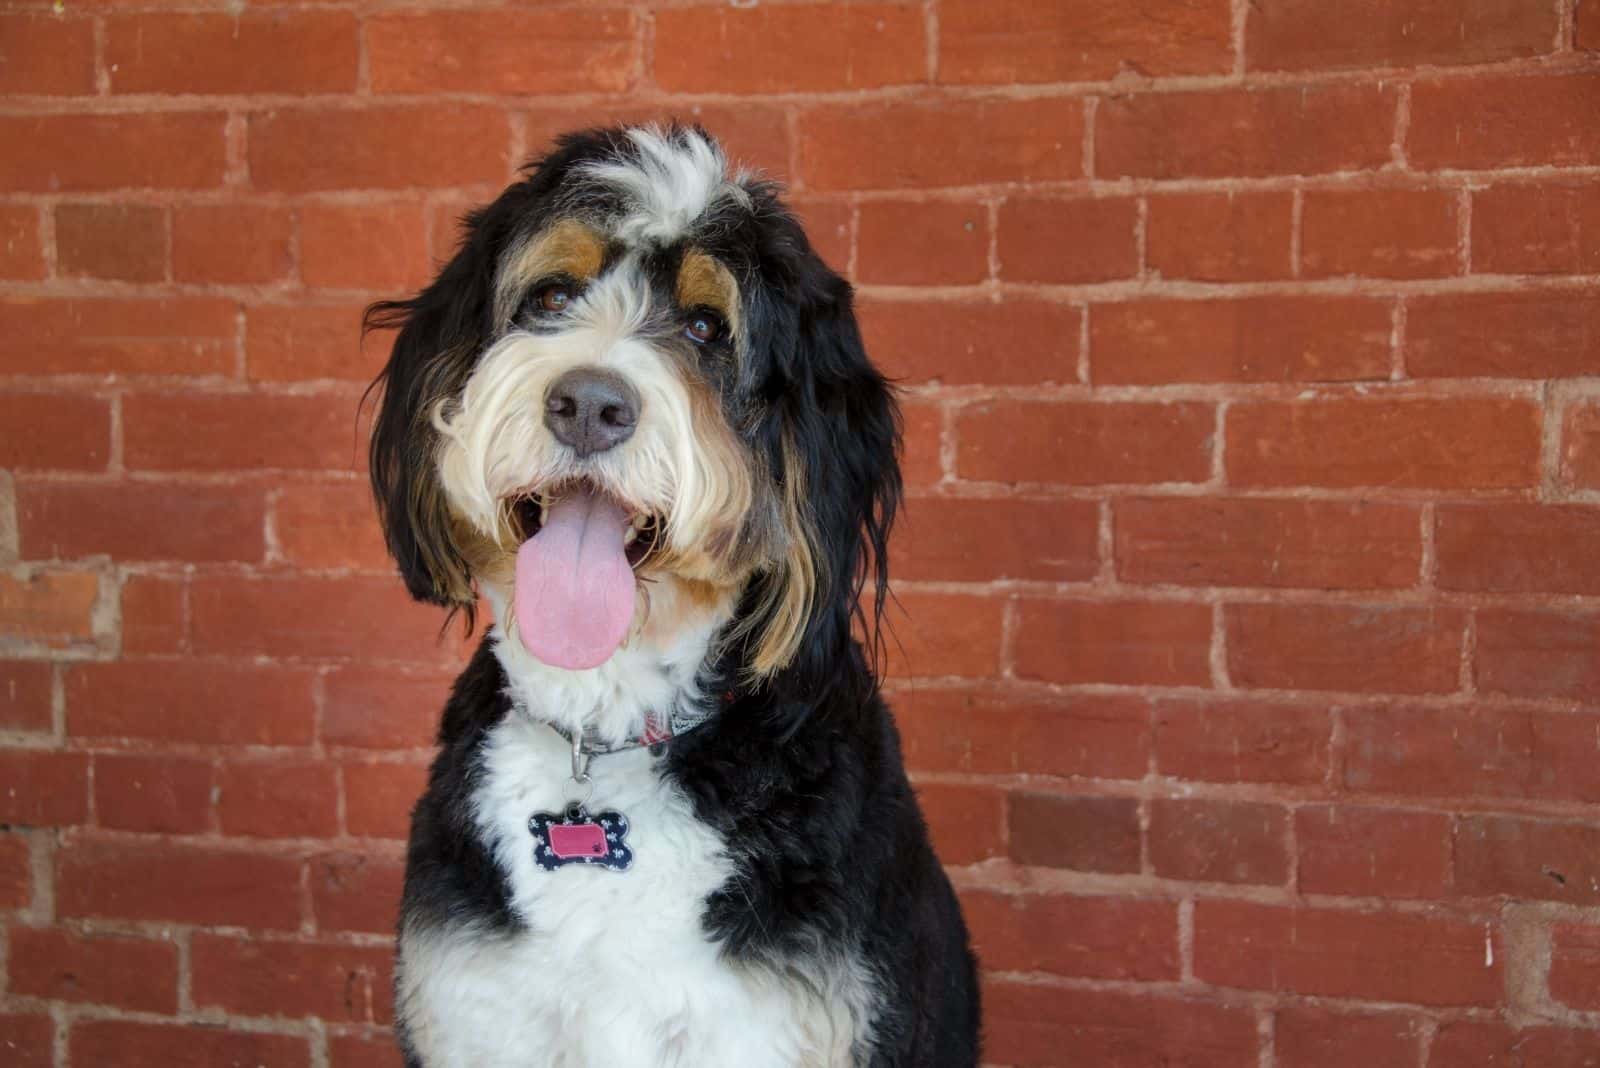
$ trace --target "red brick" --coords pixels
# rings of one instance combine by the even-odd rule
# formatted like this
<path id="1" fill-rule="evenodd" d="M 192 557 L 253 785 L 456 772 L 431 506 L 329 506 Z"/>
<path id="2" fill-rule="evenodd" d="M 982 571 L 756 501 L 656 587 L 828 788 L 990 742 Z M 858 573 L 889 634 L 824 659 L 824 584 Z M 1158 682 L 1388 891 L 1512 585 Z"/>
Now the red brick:
<path id="1" fill-rule="evenodd" d="M 1082 174 L 1083 102 L 1075 97 L 923 102 L 887 102 L 820 105 L 801 114 L 798 125 L 800 173 L 809 188 L 821 190 L 922 188 L 1020 181 L 1067 180 Z"/>
<path id="2" fill-rule="evenodd" d="M 1292 195 L 1286 192 L 1230 192 L 1220 193 L 1182 193 L 1149 197 L 1145 231 L 1147 269 L 1165 278 L 1207 281 L 1231 281 L 1284 279 L 1291 276 L 1290 262 Z"/>
<path id="3" fill-rule="evenodd" d="M 1439 898 L 1445 896 L 1450 866 L 1450 820 L 1443 814 L 1387 809 L 1329 805 L 1298 808 L 1295 813 L 1295 831 L 1299 854 L 1298 887 L 1302 893 L 1392 898 Z"/>
<path id="4" fill-rule="evenodd" d="M 1277 805 L 1250 802 L 1158 799 L 1150 803 L 1149 852 L 1154 872 L 1161 877 L 1189 881 L 1284 885 L 1289 875 L 1287 810 Z"/>
<path id="5" fill-rule="evenodd" d="M 389 934 L 395 930 L 398 918 L 404 865 L 401 861 L 351 853 L 335 853 L 312 858 L 310 868 L 310 884 L 314 913 L 319 931 L 349 931 Z"/>
<path id="6" fill-rule="evenodd" d="M 234 745 L 308 745 L 312 739 L 314 713 L 310 671 L 284 666 L 161 660 L 77 665 L 68 670 L 65 681 L 68 734 L 75 738 L 135 738 L 154 741 Z"/>
<path id="7" fill-rule="evenodd" d="M 1018 864 L 1118 874 L 1137 873 L 1140 869 L 1140 833 L 1138 803 L 1134 798 L 1098 796 L 1067 796 L 1055 794 L 1020 792 L 1011 795 L 1008 818 L 1010 858 Z"/>
<path id="8" fill-rule="evenodd" d="M 1224 74 L 1232 68 L 1230 8 L 1224 0 L 1185 3 L 1178 0 L 1145 0 L 1139 4 L 1104 6 L 1078 3 L 1038 4 L 1020 0 L 953 0 L 940 6 L 939 81 L 960 84 L 1001 84 L 1108 80 L 1127 73 L 1149 77 L 1189 74 Z"/>
<path id="9" fill-rule="evenodd" d="M 966 865 L 1005 855 L 1006 845 L 1005 795 L 991 787 L 948 784 L 919 784 L 916 789 L 917 799 L 928 826 L 940 860 L 947 865 Z"/>
<path id="10" fill-rule="evenodd" d="M 203 833 L 211 828 L 213 776 L 210 760 L 177 756 L 98 754 L 95 758 L 93 788 L 98 825 L 109 828 L 150 833 L 177 834 Z"/>
<path id="11" fill-rule="evenodd" d="M 1578 165 L 1600 163 L 1600 129 L 1589 119 L 1600 106 L 1600 74 L 1586 72 L 1551 76 L 1488 76 L 1417 83 L 1413 88 L 1407 154 L 1411 164 L 1419 169 Z"/>
<path id="12" fill-rule="evenodd" d="M 0 909 L 23 909 L 28 907 L 32 896 L 33 877 L 28 839 L 16 832 L 0 833 Z M 0 1048 L 3 1048 L 4 1032 L 3 1017 L 0 1017 Z"/>
<path id="13" fill-rule="evenodd" d="M 1163 700 L 1155 703 L 1154 734 L 1156 765 L 1160 774 L 1195 781 L 1279 783 L 1307 785 L 1321 783 L 1326 775 L 1332 723 L 1324 708 L 1228 700 L 1219 702 Z"/>
<path id="14" fill-rule="evenodd" d="M 55 193 L 140 188 L 191 189 L 220 186 L 225 172 L 224 114 L 199 112 L 152 112 L 148 113 L 10 115 L 0 117 L 0 144 L 28 146 L 28 151 L 0 154 L 0 189 Z"/>
<path id="15" fill-rule="evenodd" d="M 864 301 L 859 311 L 862 333 L 876 363 L 893 379 L 912 383 L 1017 385 L 1076 381 L 1081 312 L 1078 306 L 1014 297 L 1003 302 L 874 300 Z"/>
<path id="16" fill-rule="evenodd" d="M 0 824 L 36 826 L 83 824 L 88 818 L 88 781 L 89 759 L 85 754 L 23 749 L 19 750 L 0 750 L 0 782 L 6 785 L 0 792 Z"/>
<path id="17" fill-rule="evenodd" d="M 1300 262 L 1305 277 L 1366 276 L 1393 278 L 1426 278 L 1460 274 L 1457 195 L 1454 190 L 1381 189 L 1377 190 L 1310 190 L 1304 194 Z"/>
<path id="18" fill-rule="evenodd" d="M 1042 698 L 998 692 L 939 689 L 917 686 L 890 695 L 907 764 L 914 769 L 1001 774 L 1026 774 L 1128 779 L 1144 777 L 1151 741 L 1148 704 L 1139 699 L 1103 696 Z"/>
<path id="19" fill-rule="evenodd" d="M 1364 913 L 1332 909 L 1288 908 L 1233 901 L 1201 900 L 1195 906 L 1194 965 L 1196 976 L 1206 982 L 1249 989 L 1442 1006 L 1494 1006 L 1501 996 L 1503 950 L 1494 954 L 1496 964 L 1486 964 L 1486 927 L 1484 923 L 1412 913 Z"/>
<path id="20" fill-rule="evenodd" d="M 1067 284 L 1096 282 L 1130 278 L 1138 273 L 1138 252 L 1136 242 L 1137 200 L 1126 197 L 1062 199 L 1052 198 L 1009 199 L 1001 205 L 998 222 L 998 258 L 1001 277 L 1007 281 Z"/>
<path id="21" fill-rule="evenodd" d="M 1053 499 L 912 497 L 898 519 L 892 553 L 899 578 L 953 581 L 983 581 L 1018 579 L 1060 582 L 1091 579 L 1098 570 L 1098 507 L 1094 502 Z"/>
<path id="22" fill-rule="evenodd" d="M 923 11 L 913 6 L 870 3 L 844 6 L 820 4 L 738 9 L 716 8 L 666 8 L 655 13 L 654 70 L 656 83 L 668 91 L 695 93 L 781 93 L 871 89 L 923 80 L 926 61 Z"/>
<path id="23" fill-rule="evenodd" d="M 130 468 L 156 470 L 348 470 L 365 466 L 365 442 L 357 425 L 358 393 L 344 392 L 302 395 L 251 393 L 130 393 L 124 397 L 123 413 L 126 462 Z"/>
<path id="24" fill-rule="evenodd" d="M 106 23 L 106 63 L 113 93 L 289 94 L 352 91 L 356 88 L 358 59 L 357 23 L 352 13 L 340 11 L 278 11 L 236 13 L 150 13 L 110 17 Z"/>
<path id="25" fill-rule="evenodd" d="M 949 285 L 972 284 L 985 280 L 989 274 L 988 254 L 989 248 L 988 206 L 970 201 L 946 202 L 868 201 L 859 206 L 858 260 L 857 273 L 861 282 L 906 285 Z"/>
<path id="26" fill-rule="evenodd" d="M 1175 902 L 1103 897 L 1085 897 L 1038 893 L 1013 894 L 977 891 L 962 895 L 963 912 L 971 930 L 974 948 L 985 968 L 993 971 L 1049 973 L 1107 979 L 1155 981 L 1179 978 L 1177 908 Z"/>
<path id="27" fill-rule="evenodd" d="M 285 278 L 292 268 L 293 215 L 287 207 L 256 204 L 221 203 L 175 206 L 172 221 L 172 256 L 174 279 L 184 282 L 219 283 L 271 283 Z"/>
<path id="28" fill-rule="evenodd" d="M 1487 608 L 1477 613 L 1476 679 L 1479 687 L 1490 692 L 1593 700 L 1600 692 L 1600 660 L 1594 653 L 1600 646 L 1600 614 Z"/>
<path id="29" fill-rule="evenodd" d="M 0 393 L 0 423 L 8 427 L 8 433 L 0 438 L 0 467 L 12 469 L 59 469 L 93 471 L 105 469 L 110 453 L 110 408 L 108 402 L 97 397 L 63 393 Z"/>
<path id="30" fill-rule="evenodd" d="M 62 482 L 22 478 L 16 484 L 17 519 L 22 553 L 33 558 L 73 559 L 106 553 L 121 562 L 155 560 L 194 562 L 234 561 L 259 563 L 264 553 L 265 508 L 261 490 L 252 487 L 154 482 Z"/>
<path id="31" fill-rule="evenodd" d="M 331 1068 L 404 1068 L 400 1052 L 392 1036 L 386 1034 L 366 1035 L 330 1035 L 328 1043 Z"/>
<path id="32" fill-rule="evenodd" d="M 1015 668 L 1017 677 L 1062 683 L 1107 683 L 1129 685 L 1210 685 L 1209 656 L 1212 611 L 1209 605 L 1178 602 L 1096 601 L 1052 601 L 1029 599 L 1021 602 L 1015 638 Z"/>
<path id="33" fill-rule="evenodd" d="M 59 915 L 69 918 L 95 917 L 207 925 L 245 926 L 263 929 L 294 929 L 300 925 L 300 862 L 294 858 L 171 843 L 120 844 L 79 841 L 64 846 L 57 854 L 56 904 Z"/>
<path id="34" fill-rule="evenodd" d="M 1600 903 L 1600 829 L 1590 823 L 1566 823 L 1509 816 L 1468 814 L 1457 818 L 1454 844 L 1456 890 L 1466 895 L 1489 895 L 1557 901 L 1589 908 Z"/>
<path id="35" fill-rule="evenodd" d="M 51 1068 L 55 1062 L 53 1050 L 55 1023 L 51 1017 L 44 1014 L 0 1013 L 0 1050 L 7 1052 L 9 1068 Z"/>
<path id="36" fill-rule="evenodd" d="M 1247 1007 L 1224 1006 L 1209 1002 L 1179 1000 L 1158 995 L 991 980 L 984 989 L 985 1059 L 1024 1068 L 1043 1068 L 1066 1065 L 1092 1065 L 1098 1068 L 1177 1068 L 1239 1068 L 1256 1060 L 1259 1042 L 1254 1011 Z"/>
<path id="37" fill-rule="evenodd" d="M 187 644 L 186 601 L 186 580 L 134 574 L 126 578 L 121 589 L 121 651 L 124 655 L 174 653 L 182 651 Z"/>
<path id="38" fill-rule="evenodd" d="M 350 834 L 363 837 L 406 838 L 409 828 L 409 815 L 426 782 L 428 768 L 423 763 L 346 763 L 342 768 L 346 828 Z"/>
<path id="39" fill-rule="evenodd" d="M 1003 603 L 999 598 L 937 593 L 902 593 L 896 598 L 898 605 L 885 612 L 885 622 L 892 632 L 887 636 L 889 659 L 887 675 L 894 678 L 951 676 L 986 677 L 998 674 Z"/>
<path id="40" fill-rule="evenodd" d="M 425 747 L 432 744 L 440 712 L 450 691 L 451 677 L 440 674 L 399 673 L 391 669 L 370 669 L 355 664 L 332 671 L 325 677 L 321 737 L 324 744 L 376 749 L 404 749 Z"/>
<path id="41" fill-rule="evenodd" d="M 370 382 L 382 368 L 389 355 L 394 333 L 379 330 L 363 338 L 361 328 L 363 304 L 337 304 L 333 305 L 252 305 L 246 309 L 247 377 L 260 381 L 290 381 L 330 379 Z"/>
<path id="42" fill-rule="evenodd" d="M 1253 586 L 1340 589 L 1412 587 L 1418 581 L 1421 561 L 1421 533 L 1418 509 L 1402 505 L 1310 500 L 1147 498 L 1116 501 L 1113 518 L 1118 576 L 1125 581 L 1202 586 Z"/>
<path id="43" fill-rule="evenodd" d="M 1579 0 L 1576 13 L 1575 43 L 1578 48 L 1584 50 L 1600 50 L 1600 8 L 1594 0 Z"/>
<path id="44" fill-rule="evenodd" d="M 427 248 L 423 207 L 417 202 L 377 203 L 365 202 L 353 204 L 306 204 L 299 210 L 301 277 L 307 286 L 408 292 L 425 286 L 435 270 Z"/>
<path id="45" fill-rule="evenodd" d="M 1076 485 L 1202 482 L 1210 477 L 1216 413 L 1210 404 L 1194 402 L 1153 403 L 996 401 L 960 408 L 956 428 L 958 440 L 957 473 L 963 478 L 1004 482 L 1032 482 Z"/>
<path id="46" fill-rule="evenodd" d="M 324 763 L 293 761 L 232 761 L 224 763 L 219 771 L 217 809 L 224 835 L 273 838 L 291 837 L 329 837 L 338 832 L 338 784 L 333 765 Z"/>
<path id="47" fill-rule="evenodd" d="M 99 592 L 98 576 L 88 572 L 44 571 L 22 578 L 0 573 L 0 639 L 59 650 L 90 642 L 95 638 L 93 613 Z"/>
<path id="48" fill-rule="evenodd" d="M 1542 290 L 1496 294 L 1488 293 L 1424 296 L 1410 302 L 1406 327 L 1406 360 L 1408 372 L 1415 377 L 1484 377 L 1535 378 L 1588 375 L 1600 372 L 1600 297 L 1585 291 Z"/>
<path id="49" fill-rule="evenodd" d="M 1460 609 L 1436 606 L 1274 604 L 1228 604 L 1224 609 L 1229 676 L 1235 685 L 1251 688 L 1298 689 L 1400 693 L 1448 693 L 1458 690 L 1465 617 Z"/>
<path id="50" fill-rule="evenodd" d="M 48 662 L 0 661 L 0 730 L 49 731 L 52 723 L 52 667 Z"/>
<path id="51" fill-rule="evenodd" d="M 0 279 L 34 280 L 44 277 L 45 268 L 40 231 L 40 209 L 28 204 L 0 205 Z"/>
<path id="52" fill-rule="evenodd" d="M 1358 1015 L 1305 1006 L 1280 1008 L 1275 1014 L 1274 1043 L 1277 1068 L 1346 1068 L 1359 1064 L 1384 1065 L 1413 1065 L 1418 1063 L 1422 1030 L 1416 1020 L 1398 1014 Z"/>
<path id="53" fill-rule="evenodd" d="M 117 1065 L 121 1068 L 254 1068 L 259 1065 L 274 1068 L 307 1068 L 311 1062 L 307 1040 L 301 1036 L 224 1030 L 215 1025 L 149 1023 L 109 1019 L 85 1019 L 74 1022 L 68 1043 L 73 1065 Z"/>
<path id="54" fill-rule="evenodd" d="M 634 71 L 637 30 L 634 13 L 622 10 L 588 10 L 532 11 L 512 7 L 500 10 L 388 12 L 363 20 L 372 88 L 376 93 L 416 93 L 465 92 L 513 95 L 547 93 L 618 92 L 628 88 Z"/>
<path id="55" fill-rule="evenodd" d="M 508 168 L 509 130 L 506 115 L 497 108 L 451 103 L 406 105 L 376 105 L 358 109 L 322 110 L 281 109 L 249 117 L 249 167 L 253 183 L 260 189 L 293 192 L 353 188 L 443 187 L 505 182 Z M 418 159 L 417 145 L 428 145 L 427 160 Z"/>
<path id="56" fill-rule="evenodd" d="M 229 301 L 199 297 L 169 297 L 150 299 L 0 297 L 0 364 L 13 374 L 231 374 L 235 364 L 235 306 Z"/>
<path id="57" fill-rule="evenodd" d="M 273 505 L 275 539 L 285 561 L 308 568 L 347 568 L 391 573 L 392 567 L 366 482 L 341 481 L 310 483 L 288 483 L 281 487 Z"/>
<path id="58" fill-rule="evenodd" d="M 1597 1063 L 1593 1031 L 1550 1028 L 1511 1029 L 1502 1023 L 1462 1020 L 1442 1022 L 1429 1055 L 1428 1068 L 1594 1068 Z"/>
<path id="59" fill-rule="evenodd" d="M 9 981 L 10 993 L 73 1002 L 87 1002 L 134 1010 L 171 1014 L 178 1010 L 178 947 L 170 942 L 110 936 L 100 937 L 78 935 L 62 930 L 11 926 L 9 933 Z"/>
<path id="60" fill-rule="evenodd" d="M 252 941 L 200 933 L 194 940 L 192 954 L 194 1000 L 198 1006 L 216 1006 L 232 1013 L 260 1016 L 314 1016 L 328 1021 L 385 1023 L 392 1017 L 391 986 L 392 953 L 385 947 Z"/>
<path id="61" fill-rule="evenodd" d="M 1600 1009 L 1600 928 L 1575 924 L 1558 924 L 1552 931 L 1552 955 L 1549 981 L 1552 998 L 1562 1004 L 1582 1010 L 1593 1011 Z"/>
<path id="62" fill-rule="evenodd" d="M 1600 511 L 1597 507 L 1521 504 L 1469 505 L 1440 505 L 1437 516 L 1438 583 L 1444 589 L 1477 591 L 1600 594 Z"/>
<path id="63" fill-rule="evenodd" d="M 95 91 L 94 22 L 86 18 L 71 19 L 48 15 L 11 14 L 0 18 L 0 55 L 5 59 L 0 65 L 0 95 L 71 95 L 90 94 Z"/>
<path id="64" fill-rule="evenodd" d="M 599 126 L 673 122 L 701 125 L 716 136 L 730 163 L 751 165 L 771 177 L 781 178 L 790 172 L 790 160 L 787 111 L 781 106 L 764 104 L 750 97 L 723 104 L 681 103 L 668 106 L 633 103 L 551 104 L 533 107 L 524 114 L 524 142 L 536 159 L 552 148 L 555 137 L 573 130 Z"/>
<path id="65" fill-rule="evenodd" d="M 161 281 L 166 277 L 168 256 L 167 215 L 165 208 L 135 204 L 62 204 L 55 210 L 55 223 L 58 267 L 62 275 L 139 282 Z"/>
<path id="66" fill-rule="evenodd" d="M 1543 798 L 1557 800 L 1600 801 L 1600 785 L 1589 770 L 1600 750 L 1592 716 L 1493 708 L 1439 709 L 1401 706 L 1344 710 L 1347 733 L 1344 782 L 1351 789 L 1426 796 Z"/>
<path id="67" fill-rule="evenodd" d="M 1497 185 L 1472 193 L 1472 267 L 1476 272 L 1525 274 L 1600 273 L 1600 188 L 1590 184 L 1570 185 L 1543 185 L 1518 183 Z"/>
<path id="68" fill-rule="evenodd" d="M 1304 174 L 1377 169 L 1390 161 L 1396 94 L 1389 86 L 1328 86 L 1136 94 L 1107 98 L 1097 109 L 1095 172 L 1102 177 L 1186 178 Z"/>
<path id="69" fill-rule="evenodd" d="M 1520 399 L 1477 397 L 1321 397 L 1296 401 L 1241 402 L 1228 409 L 1225 455 L 1229 481 L 1240 486 L 1321 486 L 1341 488 L 1379 486 L 1391 489 L 1490 489 L 1531 487 L 1539 482 L 1540 412 L 1530 401 Z"/>
<path id="70" fill-rule="evenodd" d="M 851 256 L 855 208 L 849 204 L 790 196 L 789 207 L 804 227 L 808 240 L 819 257 L 832 269 L 846 275 Z M 891 257 L 895 264 L 882 264 L 885 268 L 917 259 L 916 270 L 938 273 L 940 269 L 935 264 L 922 262 L 922 258 L 946 256 L 961 262 L 966 242 L 955 235 L 942 232 L 938 234 L 917 232 L 900 234 L 895 244 L 880 249 L 881 256 Z M 908 246 L 917 250 L 915 258 L 902 250 Z M 942 206 L 938 205 L 916 205 L 918 210 Z M 984 245 L 986 257 L 987 241 L 985 237 Z"/>
<path id="71" fill-rule="evenodd" d="M 1339 381 L 1388 379 L 1390 367 L 1391 312 L 1387 301 L 1339 297 L 1264 297 L 1222 300 L 1154 300 L 1090 306 L 1090 344 L 1091 378 L 1098 384 L 1160 385 L 1175 382 L 1238 381 Z"/>
<path id="72" fill-rule="evenodd" d="M 944 417 L 944 408 L 940 405 L 902 399 L 901 412 L 903 423 L 903 449 L 901 461 L 901 472 L 908 489 L 923 487 L 939 482 L 943 476 L 943 463 L 941 455 Z M 1596 442 L 1596 451 L 1600 453 L 1600 441 Z"/>
<path id="73" fill-rule="evenodd" d="M 1600 490 L 1600 403 L 1572 404 L 1566 411 L 1561 434 L 1560 477 L 1564 484 L 1574 489 Z"/>
<path id="74" fill-rule="evenodd" d="M 1250 69 L 1277 70 L 1385 67 L 1482 63 L 1539 55 L 1553 50 L 1557 18 L 1555 8 L 1509 0 L 1367 0 L 1333 6 L 1310 0 L 1267 0 L 1247 8 L 1246 61 Z"/>
<path id="75" fill-rule="evenodd" d="M 365 657 L 439 662 L 452 658 L 451 645 L 440 637 L 441 614 L 435 607 L 412 604 L 401 584 L 391 577 L 284 577 L 249 579 L 220 577 L 196 578 L 191 595 L 195 649 L 206 654 L 324 658 Z"/>

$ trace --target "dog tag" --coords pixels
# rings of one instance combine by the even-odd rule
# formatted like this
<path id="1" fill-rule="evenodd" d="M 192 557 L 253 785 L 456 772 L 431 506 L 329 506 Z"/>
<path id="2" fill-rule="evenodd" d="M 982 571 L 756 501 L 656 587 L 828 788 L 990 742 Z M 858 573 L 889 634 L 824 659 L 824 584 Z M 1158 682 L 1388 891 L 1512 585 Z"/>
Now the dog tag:
<path id="1" fill-rule="evenodd" d="M 548 871 L 572 864 L 596 866 L 618 871 L 627 870 L 633 858 L 625 839 L 630 827 L 625 816 L 613 809 L 591 814 L 580 804 L 571 804 L 562 814 L 539 812 L 531 817 L 529 827 L 534 840 L 534 859 L 539 866 Z"/>

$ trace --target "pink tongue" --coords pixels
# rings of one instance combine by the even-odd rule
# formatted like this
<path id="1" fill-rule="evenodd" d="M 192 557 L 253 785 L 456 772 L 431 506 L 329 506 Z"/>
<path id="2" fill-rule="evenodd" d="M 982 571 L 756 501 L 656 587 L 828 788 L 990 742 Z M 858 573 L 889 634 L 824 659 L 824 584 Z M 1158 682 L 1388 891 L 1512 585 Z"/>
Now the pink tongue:
<path id="1" fill-rule="evenodd" d="M 635 605 L 635 581 L 623 547 L 630 517 L 612 499 L 588 491 L 568 495 L 547 508 L 541 530 L 519 548 L 516 564 L 514 606 L 518 632 L 526 649 L 543 663 L 571 670 L 593 668 L 605 662 L 627 636 Z"/>

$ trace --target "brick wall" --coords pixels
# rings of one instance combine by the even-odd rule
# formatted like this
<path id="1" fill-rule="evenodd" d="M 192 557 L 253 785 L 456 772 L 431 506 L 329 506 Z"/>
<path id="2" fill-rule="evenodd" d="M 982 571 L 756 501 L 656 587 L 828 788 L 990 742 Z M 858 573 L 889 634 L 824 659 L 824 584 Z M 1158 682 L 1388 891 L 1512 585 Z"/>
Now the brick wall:
<path id="1" fill-rule="evenodd" d="M 492 195 L 557 129 L 670 114 L 702 120 L 743 157 L 787 178 L 824 254 L 858 283 L 873 352 L 906 385 L 908 520 L 899 534 L 896 693 L 910 761 L 987 964 L 990 1061 L 1020 1066 L 1246 1068 L 1594 1066 L 1600 1059 L 1600 106 L 1600 4 L 1593 0 L 931 0 L 927 3 L 421 6 L 383 0 L 227 10 L 210 0 L 0 3 L 0 802 L 0 1058 L 14 1065 L 388 1066 L 389 944 L 407 808 L 420 785 L 434 715 L 460 650 L 391 578 L 364 496 L 357 400 L 385 347 L 355 334 L 361 305 L 417 286 L 450 248 L 459 211 Z"/>

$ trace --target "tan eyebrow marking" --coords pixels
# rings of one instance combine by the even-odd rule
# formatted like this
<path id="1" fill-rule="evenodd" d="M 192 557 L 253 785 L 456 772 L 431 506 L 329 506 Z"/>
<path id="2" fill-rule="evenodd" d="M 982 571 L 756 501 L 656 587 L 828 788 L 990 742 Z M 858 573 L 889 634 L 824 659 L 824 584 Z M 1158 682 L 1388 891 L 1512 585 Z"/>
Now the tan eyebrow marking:
<path id="1" fill-rule="evenodd" d="M 736 339 L 740 336 L 739 309 L 739 290 L 736 280 L 727 267 L 714 257 L 700 250 L 691 249 L 685 253 L 677 277 L 676 298 L 680 307 L 689 308 L 700 306 L 710 307 L 721 314 L 727 322 L 730 331 Z"/>
<path id="2" fill-rule="evenodd" d="M 509 256 L 496 288 L 496 307 L 500 321 L 509 320 L 528 287 L 541 278 L 562 273 L 580 281 L 588 281 L 598 275 L 604 260 L 605 241 L 598 233 L 575 219 L 565 218 L 558 221 Z"/>

